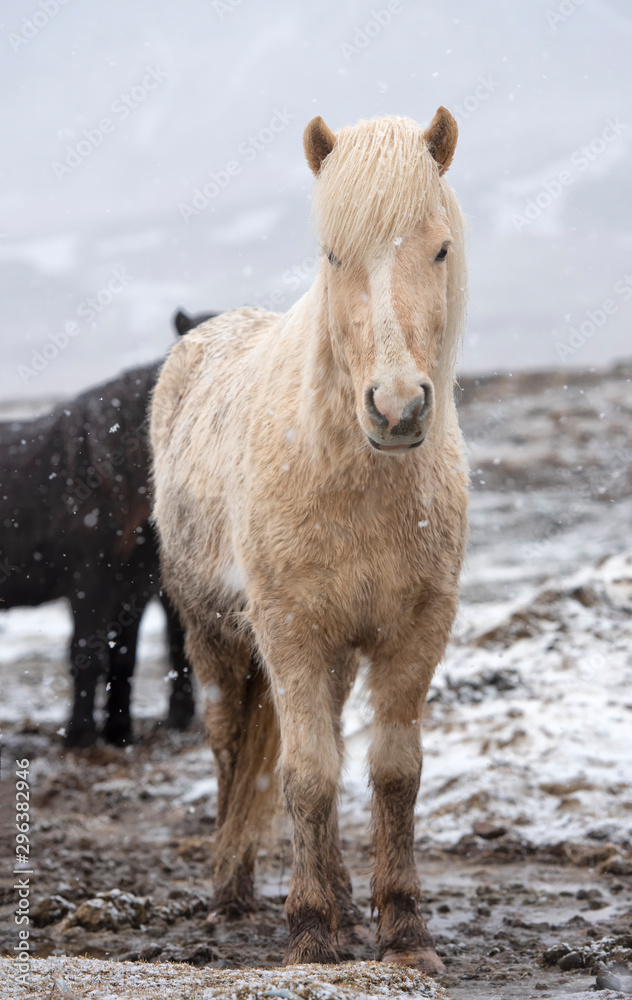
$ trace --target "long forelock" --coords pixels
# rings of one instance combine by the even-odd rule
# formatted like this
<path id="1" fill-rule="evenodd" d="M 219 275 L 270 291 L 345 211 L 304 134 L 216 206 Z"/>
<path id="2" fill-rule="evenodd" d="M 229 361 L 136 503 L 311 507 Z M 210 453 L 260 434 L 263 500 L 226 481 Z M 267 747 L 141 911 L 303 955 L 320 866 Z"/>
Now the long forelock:
<path id="1" fill-rule="evenodd" d="M 314 202 L 316 223 L 323 246 L 344 262 L 365 258 L 374 249 L 378 249 L 406 236 L 418 221 L 430 212 L 436 211 L 442 202 L 440 177 L 437 165 L 428 149 L 421 127 L 409 118 L 383 117 L 357 123 L 336 133 L 336 145 L 324 162 L 316 183 Z"/>

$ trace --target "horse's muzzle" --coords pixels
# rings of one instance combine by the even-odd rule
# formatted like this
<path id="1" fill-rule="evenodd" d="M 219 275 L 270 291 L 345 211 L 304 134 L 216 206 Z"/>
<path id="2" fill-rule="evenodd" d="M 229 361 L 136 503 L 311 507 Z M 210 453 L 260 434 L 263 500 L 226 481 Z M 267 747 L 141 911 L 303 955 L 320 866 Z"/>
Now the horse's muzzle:
<path id="1" fill-rule="evenodd" d="M 428 380 L 418 383 L 416 394 L 404 402 L 396 396 L 388 393 L 382 385 L 374 385 L 367 388 L 364 394 L 364 408 L 371 425 L 371 429 L 364 428 L 371 445 L 378 450 L 387 452 L 400 453 L 420 446 L 425 439 L 433 406 L 433 386 Z"/>

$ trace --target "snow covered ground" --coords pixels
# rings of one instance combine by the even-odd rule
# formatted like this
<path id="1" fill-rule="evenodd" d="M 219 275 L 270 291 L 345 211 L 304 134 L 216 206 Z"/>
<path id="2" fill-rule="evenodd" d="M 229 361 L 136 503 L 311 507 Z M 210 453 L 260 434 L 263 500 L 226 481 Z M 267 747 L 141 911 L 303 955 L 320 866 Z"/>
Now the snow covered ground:
<path id="1" fill-rule="evenodd" d="M 391 1000 L 407 1000 L 412 996 L 421 1000 L 448 1000 L 448 994 L 437 984 L 423 974 L 367 962 L 341 967 L 307 965 L 286 969 L 233 971 L 199 970 L 166 964 L 146 966 L 75 959 L 49 959 L 34 962 L 29 991 L 30 996 L 45 1000 L 57 989 L 62 996 L 84 1000 L 165 1000 L 280 1000 L 369 1000 L 373 997 L 387 997 Z M 2 978 L 3 1000 L 22 1000 L 24 987 Z M 0 958 L 0 975 L 15 976 L 13 963 Z"/>
<path id="2" fill-rule="evenodd" d="M 631 500 L 611 508 L 603 504 L 591 526 L 592 550 L 587 561 L 582 530 L 560 534 L 541 560 L 555 566 L 557 546 L 576 564 L 575 571 L 562 576 L 549 575 L 538 585 L 521 582 L 519 597 L 503 599 L 512 574 L 515 581 L 519 566 L 490 565 L 489 553 L 472 554 L 463 580 L 468 594 L 474 595 L 479 585 L 487 598 L 475 603 L 464 598 L 456 632 L 432 688 L 424 737 L 424 771 L 417 813 L 419 836 L 447 844 L 470 832 L 475 821 L 489 821 L 518 831 L 531 842 L 541 844 L 590 836 L 596 839 L 629 842 L 632 837 L 632 554 L 611 554 L 628 535 L 632 516 Z M 367 809 L 366 784 L 362 764 L 368 736 L 360 692 L 356 690 L 346 716 L 350 755 L 345 814 Z M 487 497 L 480 511 L 474 496 L 473 517 L 498 517 Z M 508 551 L 520 549 L 515 539 Z"/>

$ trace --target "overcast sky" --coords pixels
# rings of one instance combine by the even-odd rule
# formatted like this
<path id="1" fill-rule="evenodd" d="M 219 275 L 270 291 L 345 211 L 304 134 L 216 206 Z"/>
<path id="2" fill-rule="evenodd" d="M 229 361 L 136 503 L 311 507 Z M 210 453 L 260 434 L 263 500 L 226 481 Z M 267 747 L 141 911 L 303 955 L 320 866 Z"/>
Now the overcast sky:
<path id="1" fill-rule="evenodd" d="M 3 157 L 0 191 L 0 253 L 3 306 L 0 397 L 67 395 L 134 364 L 158 358 L 171 341 L 170 316 L 178 306 L 197 311 L 260 303 L 286 310 L 312 281 L 316 246 L 309 218 L 312 179 L 302 154 L 301 134 L 309 118 L 320 113 L 333 129 L 376 114 L 402 114 L 426 124 L 441 103 L 459 118 L 460 138 L 450 177 L 470 222 L 471 305 L 461 367 L 466 371 L 607 364 L 632 352 L 632 264 L 631 177 L 632 7 L 624 0 L 502 2 L 498 0 L 387 0 L 387 4 L 342 0 L 307 2 L 236 0 L 112 0 L 106 5 L 79 4 L 78 0 L 4 0 L 0 29 Z"/>

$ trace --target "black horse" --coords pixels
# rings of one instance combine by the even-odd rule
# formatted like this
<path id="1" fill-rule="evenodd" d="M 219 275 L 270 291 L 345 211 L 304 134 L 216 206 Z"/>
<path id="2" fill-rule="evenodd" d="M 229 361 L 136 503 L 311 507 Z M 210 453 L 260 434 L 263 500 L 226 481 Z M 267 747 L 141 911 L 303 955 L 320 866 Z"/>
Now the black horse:
<path id="1" fill-rule="evenodd" d="M 70 657 L 75 699 L 65 738 L 66 746 L 91 746 L 97 739 L 94 711 L 95 694 L 101 676 L 107 679 L 106 719 L 103 734 L 107 741 L 121 746 L 132 742 L 130 698 L 140 619 L 150 599 L 160 591 L 157 542 L 149 520 L 150 508 L 148 485 L 150 463 L 146 421 L 149 396 L 161 367 L 159 363 L 132 370 L 57 407 L 50 415 L 35 420 L 0 422 L 0 608 L 35 606 L 61 597 L 69 599 L 74 620 Z M 165 595 L 161 597 L 166 613 L 172 682 L 167 725 L 184 730 L 195 712 L 191 676 L 183 651 L 184 638 L 176 615 Z M 173 320 L 181 334 L 216 314 L 189 317 L 180 311 Z"/>

